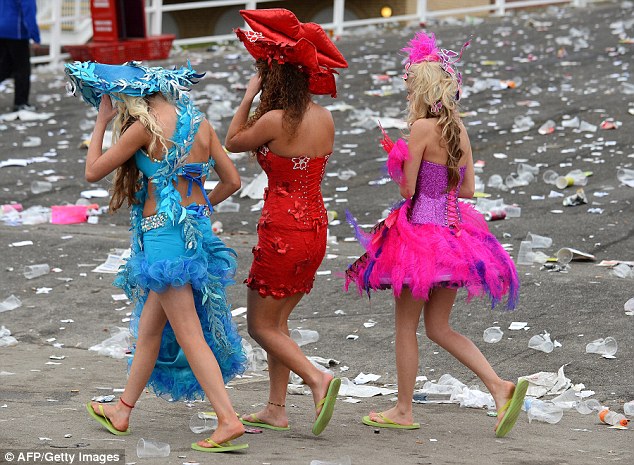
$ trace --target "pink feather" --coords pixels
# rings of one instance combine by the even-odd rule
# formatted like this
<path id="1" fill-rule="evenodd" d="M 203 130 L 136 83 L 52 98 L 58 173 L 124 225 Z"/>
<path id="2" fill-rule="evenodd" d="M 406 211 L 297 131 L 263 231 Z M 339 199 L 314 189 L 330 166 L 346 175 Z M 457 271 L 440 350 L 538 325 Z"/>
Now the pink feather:
<path id="1" fill-rule="evenodd" d="M 408 46 L 403 48 L 402 51 L 408 54 L 410 63 L 418 63 L 424 61 L 440 61 L 440 58 L 438 54 L 439 50 L 437 47 L 435 36 L 432 32 L 431 35 L 427 35 L 424 31 L 420 31 L 408 42 Z"/>

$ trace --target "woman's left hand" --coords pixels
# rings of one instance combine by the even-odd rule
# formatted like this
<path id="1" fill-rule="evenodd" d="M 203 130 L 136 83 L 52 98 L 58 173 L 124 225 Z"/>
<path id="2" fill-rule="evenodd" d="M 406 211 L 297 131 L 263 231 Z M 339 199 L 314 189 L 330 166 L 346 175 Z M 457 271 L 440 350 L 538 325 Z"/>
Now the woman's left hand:
<path id="1" fill-rule="evenodd" d="M 103 95 L 100 102 L 99 109 L 97 117 L 97 122 L 100 122 L 106 125 L 115 117 L 118 111 L 113 107 L 111 99 L 108 95 Z"/>

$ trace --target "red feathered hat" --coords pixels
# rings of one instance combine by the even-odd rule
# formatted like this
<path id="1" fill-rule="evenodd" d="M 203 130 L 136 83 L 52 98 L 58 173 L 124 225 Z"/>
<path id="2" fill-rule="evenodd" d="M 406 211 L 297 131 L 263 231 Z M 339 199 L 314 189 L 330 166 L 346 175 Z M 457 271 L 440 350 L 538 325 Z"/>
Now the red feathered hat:
<path id="1" fill-rule="evenodd" d="M 336 72 L 333 68 L 347 68 L 347 62 L 320 25 L 313 23 L 301 23 L 291 11 L 279 8 L 273 9 L 243 10 L 239 12 L 253 31 L 238 29 L 233 30 L 245 46 L 248 52 L 256 59 L 266 59 L 270 62 L 274 60 L 281 64 L 288 63 L 299 66 L 309 75 L 309 91 L 314 94 L 322 95 L 329 94 L 336 98 L 336 86 L 334 76 Z"/>

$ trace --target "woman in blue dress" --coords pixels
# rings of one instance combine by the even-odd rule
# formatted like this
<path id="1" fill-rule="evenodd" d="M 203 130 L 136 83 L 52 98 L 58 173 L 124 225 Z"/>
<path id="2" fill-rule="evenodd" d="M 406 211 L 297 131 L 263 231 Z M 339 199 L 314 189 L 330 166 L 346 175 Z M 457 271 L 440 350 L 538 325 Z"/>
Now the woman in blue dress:
<path id="1" fill-rule="evenodd" d="M 86 161 L 85 174 L 87 182 L 96 182 L 115 171 L 110 209 L 114 211 L 127 202 L 131 207 L 131 257 L 115 280 L 135 305 L 131 320 L 131 330 L 136 342 L 125 389 L 115 405 L 105 405 L 93 402 L 86 405 L 89 414 L 113 434 L 128 434 L 130 412 L 147 384 L 157 395 L 173 400 L 208 397 L 217 415 L 219 425 L 210 438 L 191 444 L 195 450 L 218 452 L 247 448 L 246 444 L 233 445 L 230 441 L 244 434 L 244 427 L 237 418 L 224 384 L 244 370 L 245 358 L 225 294 L 225 286 L 233 282 L 236 264 L 234 252 L 211 232 L 210 218 L 214 206 L 239 189 L 240 178 L 235 167 L 224 151 L 212 127 L 185 93 L 201 76 L 189 67 L 171 70 L 144 67 L 134 63 L 117 66 L 88 62 L 65 65 L 70 82 L 86 101 L 99 109 Z M 208 196 L 204 189 L 204 182 L 213 167 L 220 181 Z M 110 148 L 102 154 L 104 133 L 112 120 L 115 140 Z"/>

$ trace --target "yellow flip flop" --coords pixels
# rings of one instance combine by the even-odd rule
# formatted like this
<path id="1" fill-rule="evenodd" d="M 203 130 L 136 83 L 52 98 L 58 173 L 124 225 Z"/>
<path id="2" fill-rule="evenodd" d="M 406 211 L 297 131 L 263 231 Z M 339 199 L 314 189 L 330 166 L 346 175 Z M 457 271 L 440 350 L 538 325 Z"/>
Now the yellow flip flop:
<path id="1" fill-rule="evenodd" d="M 404 424 L 397 423 L 384 416 L 381 412 L 376 415 L 383 421 L 381 422 L 377 422 L 371 419 L 369 415 L 362 418 L 362 423 L 370 426 L 382 428 L 398 429 L 402 429 L 411 430 L 420 428 L 420 423 L 413 423 L 408 425 Z"/>
<path id="2" fill-rule="evenodd" d="M 121 431 L 115 428 L 110 421 L 105 415 L 102 405 L 99 405 L 100 415 L 95 412 L 90 402 L 86 403 L 86 408 L 90 416 L 94 419 L 111 433 L 115 435 L 127 435 L 131 434 L 130 429 L 124 430 L 126 431 Z"/>
<path id="3" fill-rule="evenodd" d="M 312 432 L 315 436 L 321 434 L 328 424 L 332 416 L 337 396 L 340 388 L 341 382 L 341 378 L 334 378 L 330 381 L 326 396 L 316 405 L 316 409 L 322 407 L 320 412 L 312 428 Z"/>
<path id="4" fill-rule="evenodd" d="M 507 435 L 515 425 L 523 404 L 529 384 L 527 380 L 523 379 L 517 383 L 512 397 L 506 403 L 503 407 L 498 410 L 498 418 L 502 413 L 504 415 L 497 427 L 495 431 L 496 437 L 503 437 Z"/>
<path id="5" fill-rule="evenodd" d="M 245 416 L 253 419 L 253 421 L 249 421 L 244 419 L 244 417 L 241 417 L 240 420 L 244 425 L 256 427 L 269 429 L 277 431 L 289 431 L 291 426 L 281 427 L 275 426 L 262 421 L 254 414 L 250 414 Z"/>
<path id="6" fill-rule="evenodd" d="M 196 443 L 191 443 L 191 449 L 203 452 L 228 452 L 245 449 L 249 447 L 247 443 L 241 444 L 234 444 L 229 441 L 219 444 L 211 440 L 211 437 L 203 440 L 211 445 L 211 447 L 204 447 L 200 446 Z"/>

